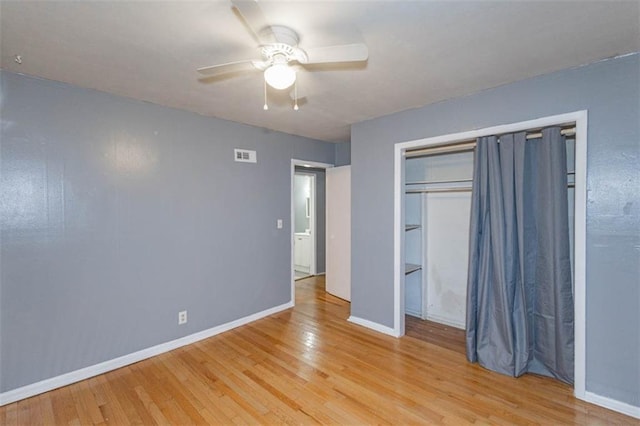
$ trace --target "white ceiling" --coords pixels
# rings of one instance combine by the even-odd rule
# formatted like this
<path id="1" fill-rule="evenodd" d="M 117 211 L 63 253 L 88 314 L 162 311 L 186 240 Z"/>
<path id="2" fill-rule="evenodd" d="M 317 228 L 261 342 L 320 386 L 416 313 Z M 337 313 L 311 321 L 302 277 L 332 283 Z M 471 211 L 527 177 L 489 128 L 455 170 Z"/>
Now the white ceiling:
<path id="1" fill-rule="evenodd" d="M 258 57 L 254 39 L 227 0 L 211 2 L 175 1 L 42 2 L 22 1 L 0 3 L 0 67 L 10 70 L 244 123 L 327 141 L 349 141 L 350 124 L 538 75 L 640 50 L 640 2 L 603 1 L 597 2 L 554 1 L 332 1 L 260 2 L 269 22 L 293 27 L 300 35 L 302 48 L 364 41 L 369 47 L 369 61 L 358 66 L 298 72 L 298 92 L 304 98 L 299 111 L 293 111 L 287 96 L 270 91 L 270 110 L 263 111 L 263 80 L 258 72 L 215 81 L 202 81 L 194 69 L 208 65 Z M 22 65 L 14 61 L 15 55 L 22 56 Z"/>

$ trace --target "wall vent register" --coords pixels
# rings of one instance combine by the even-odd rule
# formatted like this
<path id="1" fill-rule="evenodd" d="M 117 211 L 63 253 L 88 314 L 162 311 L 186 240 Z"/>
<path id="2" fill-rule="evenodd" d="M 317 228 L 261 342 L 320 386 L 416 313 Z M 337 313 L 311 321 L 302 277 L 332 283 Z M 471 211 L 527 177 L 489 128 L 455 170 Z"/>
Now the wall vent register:
<path id="1" fill-rule="evenodd" d="M 236 162 L 257 163 L 257 158 L 256 151 L 252 150 L 236 149 L 234 149 L 234 158 Z"/>

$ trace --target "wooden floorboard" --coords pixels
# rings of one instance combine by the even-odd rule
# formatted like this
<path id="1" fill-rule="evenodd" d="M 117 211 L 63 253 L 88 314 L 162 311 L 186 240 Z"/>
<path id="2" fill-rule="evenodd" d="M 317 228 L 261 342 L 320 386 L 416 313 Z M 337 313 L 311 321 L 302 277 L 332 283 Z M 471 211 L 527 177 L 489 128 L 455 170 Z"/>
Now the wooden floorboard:
<path id="1" fill-rule="evenodd" d="M 407 321 L 407 336 L 397 340 L 348 322 L 349 303 L 325 293 L 322 276 L 296 281 L 296 304 L 294 308 L 205 340 L 99 376 L 0 408 L 0 425 L 23 425 L 234 424 L 493 424 L 501 425 L 526 424 L 556 425 L 561 424 L 640 424 L 638 420 L 574 399 L 571 387 L 549 378 L 529 375 L 516 379 L 490 372 L 467 362 L 464 355 L 464 342 L 458 330 L 427 323 Z"/>
<path id="2" fill-rule="evenodd" d="M 410 315 L 405 315 L 405 335 L 411 337 L 446 348 L 464 355 L 466 353 L 465 340 L 465 331 L 454 327 L 427 320 L 423 320 Z"/>

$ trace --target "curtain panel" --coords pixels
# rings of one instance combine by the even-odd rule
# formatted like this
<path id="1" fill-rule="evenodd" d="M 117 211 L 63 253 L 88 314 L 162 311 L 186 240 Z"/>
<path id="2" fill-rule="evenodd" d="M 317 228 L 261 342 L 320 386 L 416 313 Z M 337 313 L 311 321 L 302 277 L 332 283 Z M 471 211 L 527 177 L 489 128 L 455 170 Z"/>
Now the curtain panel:
<path id="1" fill-rule="evenodd" d="M 574 341 L 574 321 L 568 213 L 566 144 L 559 127 L 542 129 L 542 138 L 527 140 L 525 132 L 478 138 L 476 146 L 471 213 L 466 329 L 467 359 L 493 371 L 516 377 L 528 372 L 554 377 L 568 383 L 573 383 Z"/>

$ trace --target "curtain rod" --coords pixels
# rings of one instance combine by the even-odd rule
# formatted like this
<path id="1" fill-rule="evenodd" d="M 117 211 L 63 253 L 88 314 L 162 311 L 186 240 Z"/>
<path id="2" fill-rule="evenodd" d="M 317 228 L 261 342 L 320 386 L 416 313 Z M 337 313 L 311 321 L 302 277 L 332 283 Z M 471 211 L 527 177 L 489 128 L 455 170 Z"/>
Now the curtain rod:
<path id="1" fill-rule="evenodd" d="M 412 150 L 407 150 L 405 153 L 405 157 L 409 158 L 421 156 L 451 153 L 460 153 L 474 150 L 476 145 L 476 139 L 472 139 L 470 140 L 465 140 L 423 148 L 420 148 Z M 526 139 L 534 139 L 542 137 L 541 129 L 534 129 L 527 134 Z M 570 136 L 575 135 L 576 131 L 575 126 L 562 129 L 560 133 L 564 136 Z"/>
<path id="2" fill-rule="evenodd" d="M 440 193 L 463 192 L 472 192 L 472 187 L 450 187 L 448 188 L 435 188 L 415 189 L 411 189 L 405 190 L 405 194 L 433 193 Z M 568 183 L 566 188 L 575 188 L 575 183 Z"/>
<path id="3" fill-rule="evenodd" d="M 438 180 L 428 181 L 424 180 L 420 181 L 409 181 L 405 183 L 406 186 L 413 185 L 432 185 L 451 184 L 468 183 L 473 182 L 473 178 L 464 178 L 466 179 L 444 180 Z M 567 171 L 567 176 L 572 176 L 576 173 L 572 171 Z"/>

